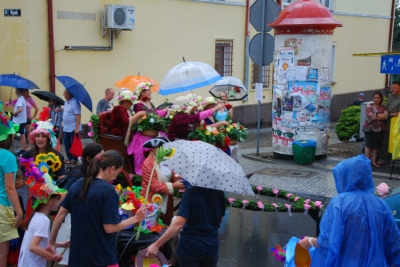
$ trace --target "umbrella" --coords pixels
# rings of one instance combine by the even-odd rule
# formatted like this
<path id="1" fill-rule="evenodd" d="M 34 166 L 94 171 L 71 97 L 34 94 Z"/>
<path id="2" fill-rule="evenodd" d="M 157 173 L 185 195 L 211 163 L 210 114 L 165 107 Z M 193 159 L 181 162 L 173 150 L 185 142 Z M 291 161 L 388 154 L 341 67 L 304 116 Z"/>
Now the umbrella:
<path id="1" fill-rule="evenodd" d="M 213 88 L 211 88 L 209 92 L 215 97 L 219 98 L 219 93 L 224 92 L 227 94 L 228 100 L 232 101 L 236 101 L 243 100 L 247 95 L 247 90 L 246 88 L 240 80 L 241 79 L 234 78 L 236 77 L 227 76 L 216 82 Z"/>
<path id="2" fill-rule="evenodd" d="M 176 148 L 176 153 L 172 158 L 164 162 L 164 165 L 178 173 L 194 186 L 203 187 L 241 194 L 254 195 L 253 190 L 241 166 L 228 155 L 218 148 L 202 141 L 193 141 L 180 140 L 164 144 L 164 147 L 169 148 Z"/>
<path id="3" fill-rule="evenodd" d="M 0 77 L 0 86 L 7 86 L 16 88 L 29 89 L 40 89 L 34 82 L 30 80 L 15 74 L 1 74 Z"/>
<path id="4" fill-rule="evenodd" d="M 49 99 L 55 100 L 59 105 L 64 105 L 64 100 L 61 99 L 61 98 L 54 94 L 50 92 L 46 91 L 35 91 L 31 93 L 40 99 L 44 101 L 49 101 Z"/>
<path id="5" fill-rule="evenodd" d="M 71 77 L 67 76 L 56 76 L 57 79 L 62 83 L 66 90 L 72 94 L 77 100 L 85 106 L 92 112 L 92 102 L 91 98 L 89 94 L 86 90 L 83 85 Z"/>
<path id="6" fill-rule="evenodd" d="M 204 63 L 200 62 L 184 62 L 169 70 L 164 77 L 161 82 L 161 87 L 159 93 L 162 95 L 166 95 L 183 92 L 189 91 L 193 89 L 199 88 L 216 82 L 222 78 L 212 67 Z"/>
<path id="7" fill-rule="evenodd" d="M 160 87 L 160 84 L 149 77 L 137 75 L 129 75 L 131 76 L 127 76 L 113 84 L 116 86 L 120 88 L 127 88 L 131 91 L 136 91 L 136 88 L 139 83 L 145 82 L 149 82 L 155 85 L 149 89 L 153 92 L 158 92 Z"/>

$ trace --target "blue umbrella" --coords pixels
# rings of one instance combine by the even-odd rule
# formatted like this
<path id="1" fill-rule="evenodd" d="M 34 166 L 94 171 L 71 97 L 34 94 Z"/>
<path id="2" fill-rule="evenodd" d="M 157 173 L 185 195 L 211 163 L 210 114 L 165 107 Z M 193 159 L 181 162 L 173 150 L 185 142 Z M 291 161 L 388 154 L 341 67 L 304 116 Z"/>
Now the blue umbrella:
<path id="1" fill-rule="evenodd" d="M 1 74 L 0 77 L 0 86 L 7 86 L 16 88 L 29 89 L 40 89 L 34 82 L 30 80 L 15 74 Z"/>
<path id="2" fill-rule="evenodd" d="M 85 106 L 92 112 L 92 102 L 91 98 L 89 94 L 86 90 L 83 85 L 71 77 L 67 76 L 56 76 L 57 79 L 62 83 L 66 90 L 72 94 L 77 100 Z"/>

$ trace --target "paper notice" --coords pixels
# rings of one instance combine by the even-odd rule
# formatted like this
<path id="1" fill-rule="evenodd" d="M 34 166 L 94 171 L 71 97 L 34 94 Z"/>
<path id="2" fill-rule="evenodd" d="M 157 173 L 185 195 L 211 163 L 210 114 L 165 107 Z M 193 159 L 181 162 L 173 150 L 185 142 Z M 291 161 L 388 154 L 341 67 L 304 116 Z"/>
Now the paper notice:
<path id="1" fill-rule="evenodd" d="M 329 71 L 327 67 L 323 67 L 321 71 L 321 81 L 328 82 L 329 78 Z"/>
<path id="2" fill-rule="evenodd" d="M 296 69 L 296 80 L 301 81 L 305 81 L 307 78 L 308 70 L 307 66 L 297 66 Z"/>
<path id="3" fill-rule="evenodd" d="M 255 100 L 258 101 L 262 102 L 263 98 L 263 84 L 261 83 L 256 83 L 255 86 Z"/>
<path id="4" fill-rule="evenodd" d="M 292 70 L 288 70 L 287 72 L 286 70 L 286 80 L 296 80 L 296 71 Z"/>

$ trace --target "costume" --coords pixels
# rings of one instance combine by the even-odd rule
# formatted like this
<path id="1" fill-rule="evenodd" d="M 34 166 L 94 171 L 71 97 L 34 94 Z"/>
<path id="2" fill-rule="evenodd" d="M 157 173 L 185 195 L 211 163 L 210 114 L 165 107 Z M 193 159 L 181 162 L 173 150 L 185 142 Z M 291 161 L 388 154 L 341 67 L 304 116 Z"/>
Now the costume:
<path id="1" fill-rule="evenodd" d="M 389 143 L 390 125 L 390 116 L 388 120 L 386 120 L 386 126 L 385 124 L 386 129 L 382 141 L 381 146 L 378 152 L 379 156 L 379 158 L 383 160 L 383 161 L 390 162 L 391 158 L 389 155 L 388 150 Z M 389 95 L 388 100 L 387 109 L 388 107 L 388 114 L 393 113 L 400 112 L 400 95 L 398 96 Z"/>
<path id="2" fill-rule="evenodd" d="M 312 267 L 331 267 L 352 266 L 356 267 L 375 266 L 388 267 L 393 265 L 400 266 L 400 233 L 390 209 L 384 201 L 374 195 L 374 184 L 372 178 L 371 161 L 362 155 L 341 162 L 333 169 L 333 173 L 338 193 L 330 202 L 324 214 L 320 224 L 320 234 L 317 240 L 318 247 L 315 250 L 312 262 Z"/>
<path id="3" fill-rule="evenodd" d="M 126 110 L 124 107 L 120 106 L 115 106 L 112 111 L 111 116 L 111 122 L 110 120 L 111 129 L 110 134 L 118 136 L 125 137 L 129 126 L 129 120 L 131 116 L 130 111 Z"/>
<path id="4" fill-rule="evenodd" d="M 363 130 L 365 134 L 366 140 L 366 147 L 371 148 L 379 148 L 385 131 L 385 122 L 381 120 L 376 120 L 376 114 L 379 113 L 379 114 L 383 113 L 388 112 L 386 107 L 381 105 L 377 108 L 373 103 L 369 103 L 366 108 L 365 113 L 366 111 L 366 118 L 363 126 Z"/>

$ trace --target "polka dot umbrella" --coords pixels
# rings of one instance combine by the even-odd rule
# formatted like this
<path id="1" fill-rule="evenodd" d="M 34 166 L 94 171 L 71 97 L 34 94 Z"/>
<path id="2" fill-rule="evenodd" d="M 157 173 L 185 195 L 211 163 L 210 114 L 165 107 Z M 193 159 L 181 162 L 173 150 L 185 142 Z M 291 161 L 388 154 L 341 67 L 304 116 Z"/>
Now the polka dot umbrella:
<path id="1" fill-rule="evenodd" d="M 230 192 L 240 194 L 255 195 L 243 169 L 238 163 L 220 149 L 207 143 L 200 141 L 194 141 L 178 140 L 178 141 L 167 143 L 163 147 L 170 148 L 175 148 L 176 152 L 174 156 L 163 163 L 164 165 L 178 173 L 188 181 L 191 185 Z"/>

